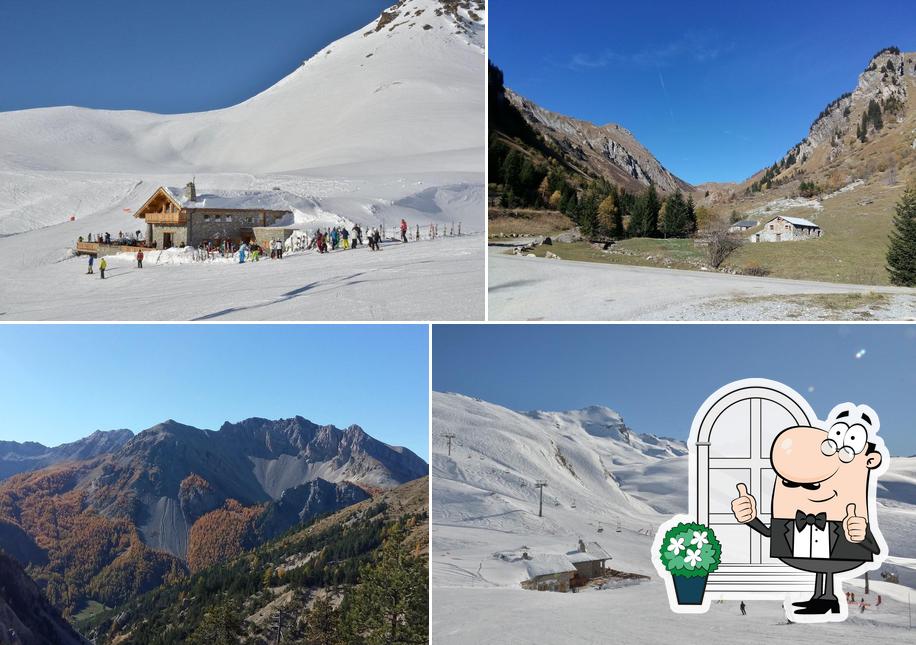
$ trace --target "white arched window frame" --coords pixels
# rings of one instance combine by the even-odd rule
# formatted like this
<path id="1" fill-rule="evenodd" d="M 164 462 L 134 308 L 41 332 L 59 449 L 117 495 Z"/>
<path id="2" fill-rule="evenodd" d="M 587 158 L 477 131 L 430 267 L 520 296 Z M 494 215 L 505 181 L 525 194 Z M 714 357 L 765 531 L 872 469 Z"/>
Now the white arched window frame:
<path id="1" fill-rule="evenodd" d="M 766 524 L 771 523 L 770 504 L 772 493 L 772 474 L 765 483 L 766 473 L 772 473 L 769 457 L 770 443 L 778 425 L 811 425 L 817 418 L 804 398 L 781 384 L 760 379 L 753 379 L 724 387 L 707 400 L 695 417 L 690 436 L 690 480 L 691 486 L 690 513 L 698 522 L 711 526 L 719 538 L 723 548 L 723 563 L 709 578 L 708 591 L 714 599 L 745 598 L 750 594 L 760 597 L 780 597 L 787 592 L 810 590 L 814 576 L 793 569 L 769 557 L 767 540 L 748 527 L 738 524 L 723 501 L 737 495 L 735 482 L 742 479 L 757 500 L 759 518 Z M 729 430 L 748 434 L 745 449 L 743 437 L 732 445 L 741 445 L 740 454 L 719 454 L 713 449 L 718 434 L 720 442 L 728 439 L 724 433 Z M 718 490 L 711 491 L 711 476 L 718 478 Z M 711 495 L 715 491 L 719 508 L 711 508 Z M 723 478 L 729 484 L 721 491 Z"/>

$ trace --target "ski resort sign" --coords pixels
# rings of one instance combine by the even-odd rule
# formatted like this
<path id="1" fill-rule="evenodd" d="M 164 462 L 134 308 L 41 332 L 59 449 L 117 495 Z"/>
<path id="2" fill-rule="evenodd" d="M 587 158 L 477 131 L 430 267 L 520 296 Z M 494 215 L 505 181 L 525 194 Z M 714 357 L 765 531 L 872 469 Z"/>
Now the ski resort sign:
<path id="1" fill-rule="evenodd" d="M 675 516 L 658 528 L 650 553 L 658 574 L 665 580 L 670 608 L 677 613 L 705 613 L 713 600 L 783 600 L 787 618 L 795 622 L 844 621 L 849 611 L 842 587 L 844 581 L 880 567 L 887 555 L 887 545 L 878 526 L 876 503 L 877 479 L 888 468 L 888 453 L 878 433 L 880 421 L 871 407 L 846 402 L 835 406 L 821 422 L 805 399 L 791 388 L 767 379 L 745 379 L 726 385 L 707 398 L 694 417 L 689 438 L 689 514 Z M 702 544 L 704 533 L 719 549 Z M 704 563 L 702 559 L 715 555 L 716 563 Z"/>

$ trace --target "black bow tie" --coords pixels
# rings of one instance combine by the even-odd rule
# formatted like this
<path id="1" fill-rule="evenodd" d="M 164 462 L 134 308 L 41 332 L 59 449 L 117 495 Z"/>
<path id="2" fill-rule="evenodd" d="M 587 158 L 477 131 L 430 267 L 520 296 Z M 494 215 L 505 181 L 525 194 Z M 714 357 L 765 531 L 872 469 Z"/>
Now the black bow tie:
<path id="1" fill-rule="evenodd" d="M 800 531 L 804 529 L 806 525 L 814 525 L 820 530 L 825 529 L 827 521 L 825 512 L 818 513 L 817 515 L 810 514 L 806 514 L 797 509 L 795 517 L 795 525 L 798 531 Z"/>

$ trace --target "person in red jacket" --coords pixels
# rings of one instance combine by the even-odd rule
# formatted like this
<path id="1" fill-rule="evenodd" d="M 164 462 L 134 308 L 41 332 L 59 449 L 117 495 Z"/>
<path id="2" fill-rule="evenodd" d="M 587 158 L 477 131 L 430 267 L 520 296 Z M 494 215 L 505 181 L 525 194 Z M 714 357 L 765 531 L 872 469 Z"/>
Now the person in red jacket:
<path id="1" fill-rule="evenodd" d="M 142 262 L 143 263 L 144 254 L 142 250 L 143 249 L 139 249 L 136 255 L 137 265 L 138 270 L 143 268 Z"/>
<path id="2" fill-rule="evenodd" d="M 407 234 L 408 226 L 406 220 L 402 218 L 400 225 L 400 229 L 401 233 L 402 243 L 407 243 Z"/>

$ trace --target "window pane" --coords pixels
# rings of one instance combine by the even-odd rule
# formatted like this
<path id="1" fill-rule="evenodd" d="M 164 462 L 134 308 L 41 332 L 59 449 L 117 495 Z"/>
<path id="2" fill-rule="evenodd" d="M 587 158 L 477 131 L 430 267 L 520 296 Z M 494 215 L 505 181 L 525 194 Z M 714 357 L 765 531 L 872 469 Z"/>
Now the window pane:
<path id="1" fill-rule="evenodd" d="M 715 422 L 710 437 L 710 457 L 750 457 L 750 442 L 751 400 L 742 400 L 731 405 L 722 412 Z"/>
<path id="2" fill-rule="evenodd" d="M 732 513 L 731 503 L 737 496 L 737 484 L 745 483 L 752 494 L 759 497 L 755 491 L 751 490 L 751 470 L 742 468 L 730 469 L 711 468 L 709 472 L 709 513 Z"/>
<path id="3" fill-rule="evenodd" d="M 797 425 L 796 421 L 793 417 L 787 410 L 777 403 L 767 400 L 763 400 L 761 407 L 761 445 L 760 450 L 761 456 L 769 457 L 773 441 L 778 434 L 785 429 Z"/>

